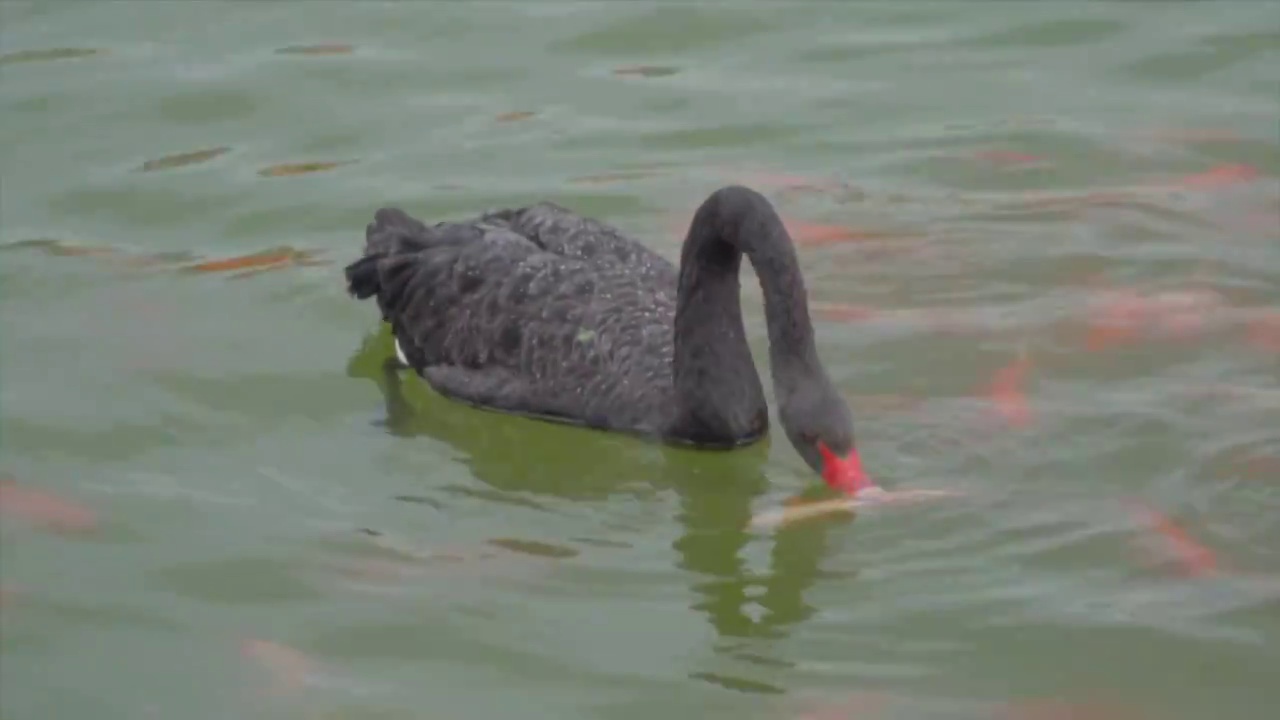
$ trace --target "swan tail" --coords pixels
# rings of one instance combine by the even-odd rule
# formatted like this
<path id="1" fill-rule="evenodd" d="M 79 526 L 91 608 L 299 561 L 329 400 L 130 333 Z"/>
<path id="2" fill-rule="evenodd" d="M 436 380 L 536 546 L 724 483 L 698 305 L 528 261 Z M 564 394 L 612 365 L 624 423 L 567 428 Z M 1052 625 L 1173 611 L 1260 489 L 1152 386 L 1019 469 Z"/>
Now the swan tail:
<path id="1" fill-rule="evenodd" d="M 365 255 L 391 255 L 418 252 L 434 244 L 431 230 L 421 222 L 398 208 L 388 207 L 377 210 L 373 221 L 366 227 Z"/>
<path id="2" fill-rule="evenodd" d="M 412 281 L 422 267 L 420 256 L 413 254 L 394 254 L 377 253 L 365 255 L 347 266 L 344 270 L 349 294 L 361 301 L 375 296 L 384 320 L 389 320 L 405 306 Z"/>
<path id="3" fill-rule="evenodd" d="M 364 300 L 376 295 L 381 291 L 382 283 L 379 265 L 386 257 L 383 253 L 366 255 L 347 266 L 345 272 L 349 294 L 360 300 Z"/>
<path id="4" fill-rule="evenodd" d="M 412 287 L 432 284 L 433 270 L 428 251 L 466 244 L 482 234 L 479 228 L 470 225 L 443 223 L 429 227 L 398 208 L 384 207 L 376 212 L 372 223 L 368 224 L 363 256 L 346 266 L 344 270 L 348 293 L 361 301 L 375 296 L 385 321 L 398 314 L 408 305 Z"/>

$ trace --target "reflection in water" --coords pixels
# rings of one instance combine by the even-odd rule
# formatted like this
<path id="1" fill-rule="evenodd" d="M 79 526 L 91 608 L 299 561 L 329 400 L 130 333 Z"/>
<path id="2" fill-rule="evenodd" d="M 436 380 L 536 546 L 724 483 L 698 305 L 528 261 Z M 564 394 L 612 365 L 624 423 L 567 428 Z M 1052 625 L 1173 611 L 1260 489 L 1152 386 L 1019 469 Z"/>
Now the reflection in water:
<path id="1" fill-rule="evenodd" d="M 794 529 L 776 535 L 767 574 L 745 569 L 742 554 L 751 537 L 746 530 L 752 515 L 752 502 L 769 486 L 760 466 L 767 452 L 768 442 L 729 453 L 712 453 L 663 446 L 657 457 L 627 457 L 627 463 L 639 463 L 644 479 L 656 488 L 674 491 L 680 496 L 683 533 L 673 546 L 679 555 L 679 568 L 693 575 L 692 588 L 699 598 L 692 607 L 706 615 L 721 642 L 716 652 L 729 653 L 748 638 L 782 639 L 793 626 L 809 618 L 815 609 L 804 600 L 804 593 L 814 584 L 825 548 L 825 531 L 821 523 Z M 401 437 L 426 435 L 464 451 L 474 476 L 500 494 L 545 495 L 574 499 L 604 497 L 622 490 L 618 462 L 584 450 L 581 439 L 530 442 L 529 435 L 547 429 L 548 423 L 503 423 L 499 414 L 473 412 L 430 392 L 430 412 L 411 406 L 402 389 L 400 374 L 387 369 L 386 359 L 393 355 L 389 331 L 381 330 L 368 336 L 348 364 L 348 376 L 374 379 L 386 400 L 386 430 Z M 695 673 L 695 678 L 749 692 L 782 693 L 781 689 L 754 681 L 715 673 Z M 735 652 L 734 659 L 773 666 L 790 666 L 788 662 Z"/>

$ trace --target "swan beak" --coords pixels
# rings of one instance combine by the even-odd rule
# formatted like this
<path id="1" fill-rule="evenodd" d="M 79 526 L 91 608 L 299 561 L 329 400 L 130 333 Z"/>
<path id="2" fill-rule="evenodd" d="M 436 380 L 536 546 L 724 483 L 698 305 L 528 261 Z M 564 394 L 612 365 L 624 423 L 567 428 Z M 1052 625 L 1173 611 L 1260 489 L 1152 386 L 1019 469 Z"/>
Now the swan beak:
<path id="1" fill-rule="evenodd" d="M 827 485 L 838 491 L 852 495 L 877 487 L 865 471 L 856 449 L 851 449 L 847 455 L 842 457 L 833 452 L 823 443 L 819 441 L 818 448 L 823 458 L 823 471 L 822 476 Z"/>

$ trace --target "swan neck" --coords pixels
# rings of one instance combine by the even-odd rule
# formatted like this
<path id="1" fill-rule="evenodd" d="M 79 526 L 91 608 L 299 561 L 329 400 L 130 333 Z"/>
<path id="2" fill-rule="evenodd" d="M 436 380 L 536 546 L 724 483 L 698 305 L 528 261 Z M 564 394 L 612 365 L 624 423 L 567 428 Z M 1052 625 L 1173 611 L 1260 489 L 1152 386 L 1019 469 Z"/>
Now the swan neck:
<path id="1" fill-rule="evenodd" d="M 763 293 L 773 381 L 777 394 L 789 393 L 805 381 L 826 379 L 817 355 L 804 281 L 800 272 L 794 246 L 784 224 L 768 200 L 753 190 L 733 185 L 713 193 L 696 211 L 682 250 L 675 327 L 675 388 L 679 415 L 721 416 L 726 426 L 765 404 L 759 378 L 748 346 L 741 313 L 739 273 L 743 254 L 751 261 Z M 699 410 L 688 407 L 695 402 L 709 409 Z"/>

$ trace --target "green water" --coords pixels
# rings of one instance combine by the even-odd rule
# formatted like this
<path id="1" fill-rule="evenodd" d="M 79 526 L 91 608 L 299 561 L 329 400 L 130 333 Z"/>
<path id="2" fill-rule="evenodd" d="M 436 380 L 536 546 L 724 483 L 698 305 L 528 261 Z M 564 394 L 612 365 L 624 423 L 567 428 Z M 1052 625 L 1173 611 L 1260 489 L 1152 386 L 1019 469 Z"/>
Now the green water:
<path id="1" fill-rule="evenodd" d="M 0 349 L 3 475 L 94 509 L 101 525 L 93 535 L 55 535 L 12 513 L 1 530 L 0 716 L 7 720 L 82 718 L 800 718 L 1032 718 L 1027 702 L 1101 703 L 1128 718 L 1267 718 L 1280 700 L 1280 358 L 1250 330 L 1280 299 L 1280 3 L 641 3 L 87 2 L 0 2 Z M 546 198 L 610 221 L 675 259 L 680 223 L 710 190 L 733 181 L 759 186 L 788 218 L 883 236 L 800 248 L 812 299 L 877 308 L 871 322 L 820 321 L 819 350 L 855 411 L 862 451 L 874 474 L 892 488 L 955 488 L 965 497 L 749 532 L 745 521 L 817 482 L 782 438 L 735 454 L 700 454 L 468 410 L 408 382 L 412 420 L 388 426 L 377 366 L 388 348 L 372 307 L 347 298 L 340 275 L 377 207 L 394 203 L 430 221 Z M 1129 285 L 1147 291 L 1212 290 L 1219 303 L 1187 337 L 1159 333 L 1091 351 L 1085 324 L 1101 289 Z M 1134 546 L 1147 537 L 1124 499 L 1158 507 L 1218 555 L 1217 572 L 1191 578 Z M 996 415 L 983 387 L 1025 348 L 1031 422 L 1012 428 Z M 311 658 L 301 684 L 271 693 L 273 665 L 241 652 L 249 638 L 283 644 Z M 190 272 L 190 265 L 283 247 L 311 260 L 257 272 Z M 746 282 L 747 325 L 762 363 L 766 348 L 758 289 Z M 1258 174 L 1233 184 L 1230 170 L 1187 182 L 1177 178 L 1242 163 Z M 783 188 L 782 173 L 838 189 Z"/>

